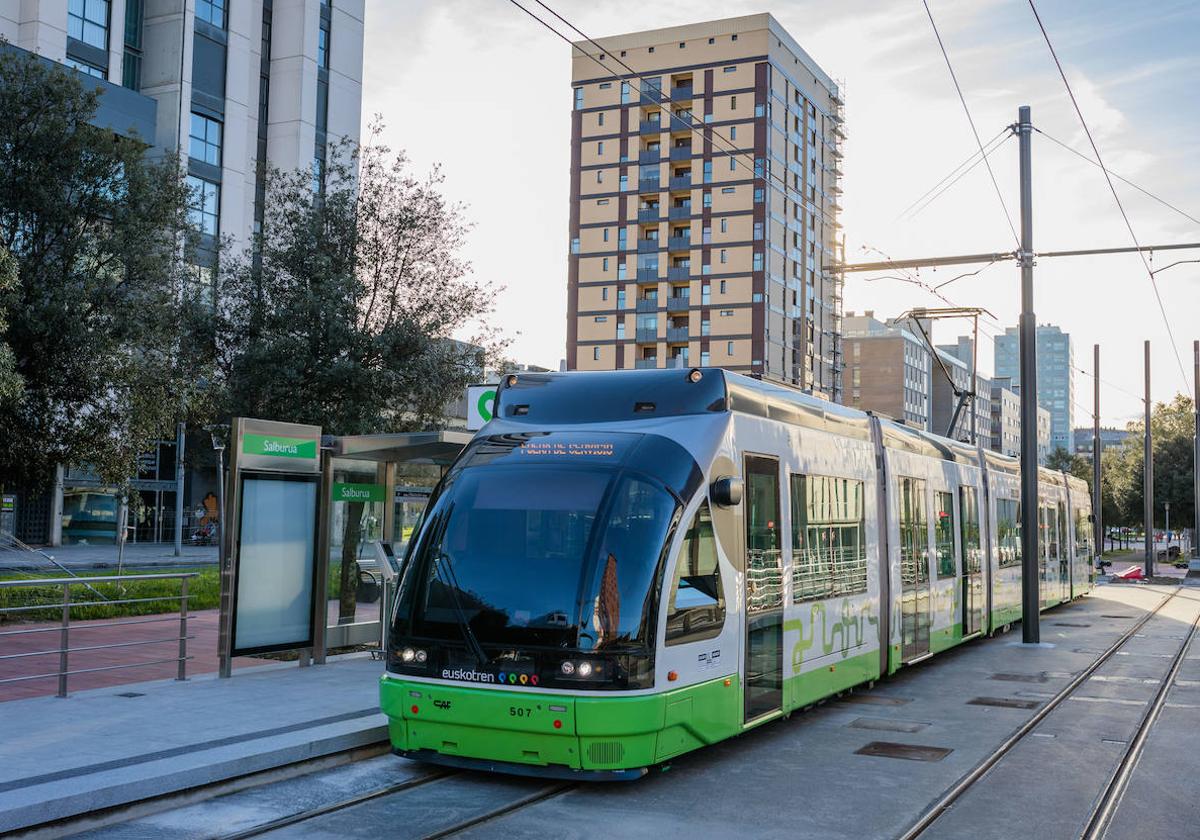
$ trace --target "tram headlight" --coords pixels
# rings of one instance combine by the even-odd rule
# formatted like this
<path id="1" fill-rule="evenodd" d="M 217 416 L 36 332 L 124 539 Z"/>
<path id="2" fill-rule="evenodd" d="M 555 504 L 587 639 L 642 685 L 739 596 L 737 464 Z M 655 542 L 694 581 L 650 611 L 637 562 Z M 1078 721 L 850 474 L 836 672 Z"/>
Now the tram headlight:
<path id="1" fill-rule="evenodd" d="M 575 667 L 574 663 L 568 660 L 561 663 L 561 672 L 565 675 L 569 676 L 573 675 L 575 671 Z"/>
<path id="2" fill-rule="evenodd" d="M 404 648 L 401 653 L 402 662 L 409 663 L 413 662 L 416 656 L 416 652 L 411 648 Z"/>
<path id="3" fill-rule="evenodd" d="M 591 676 L 594 670 L 593 665 L 589 662 L 585 661 L 580 663 L 577 670 L 578 675 L 583 678 L 587 678 Z"/>
<path id="4" fill-rule="evenodd" d="M 428 658 L 426 650 L 417 649 L 415 653 L 415 661 L 419 664 L 425 664 Z"/>

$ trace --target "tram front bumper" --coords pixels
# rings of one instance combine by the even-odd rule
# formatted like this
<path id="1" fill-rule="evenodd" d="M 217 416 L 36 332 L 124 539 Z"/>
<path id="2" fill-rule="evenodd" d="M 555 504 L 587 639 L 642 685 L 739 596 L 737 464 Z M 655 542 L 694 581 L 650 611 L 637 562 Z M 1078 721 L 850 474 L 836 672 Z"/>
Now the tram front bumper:
<path id="1" fill-rule="evenodd" d="M 410 681 L 384 676 L 380 682 L 381 707 L 389 719 L 390 738 L 394 751 L 418 758 L 433 753 L 450 758 L 546 767 L 556 766 L 576 770 L 612 770 L 647 767 L 655 762 L 659 731 L 663 728 L 666 702 L 663 695 L 588 697 Z"/>

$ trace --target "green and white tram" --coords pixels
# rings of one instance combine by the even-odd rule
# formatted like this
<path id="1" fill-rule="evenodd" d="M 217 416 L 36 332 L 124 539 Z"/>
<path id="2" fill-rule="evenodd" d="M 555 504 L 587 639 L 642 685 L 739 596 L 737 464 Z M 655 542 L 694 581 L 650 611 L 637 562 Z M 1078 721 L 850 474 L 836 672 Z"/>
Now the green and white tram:
<path id="1" fill-rule="evenodd" d="M 495 418 L 482 429 L 439 484 L 405 559 L 391 625 L 381 700 L 395 753 L 465 767 L 599 779 L 632 778 L 687 751 L 724 739 L 858 684 L 872 681 L 1021 617 L 1019 469 L 1015 460 L 777 386 L 717 369 L 510 375 L 499 389 Z M 1086 483 L 1043 469 L 1039 481 L 1042 608 L 1084 595 L 1091 588 L 1090 506 Z"/>

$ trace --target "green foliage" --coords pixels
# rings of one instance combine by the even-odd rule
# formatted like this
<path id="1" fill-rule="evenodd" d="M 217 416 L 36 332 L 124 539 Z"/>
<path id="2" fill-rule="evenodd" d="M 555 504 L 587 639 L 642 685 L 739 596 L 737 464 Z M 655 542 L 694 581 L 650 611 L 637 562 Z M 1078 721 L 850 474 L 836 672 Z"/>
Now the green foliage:
<path id="1" fill-rule="evenodd" d="M 16 369 L 16 360 L 11 348 L 3 337 L 7 328 L 6 303 L 10 295 L 14 294 L 18 282 L 16 262 L 4 247 L 0 245 L 0 404 L 14 403 L 21 397 L 23 390 L 23 381 Z"/>
<path id="2" fill-rule="evenodd" d="M 1165 527 L 1164 503 L 1170 503 L 1172 528 L 1192 526 L 1194 506 L 1193 465 L 1194 407 L 1190 398 L 1178 394 L 1170 403 L 1157 403 L 1152 410 L 1151 427 L 1153 449 L 1154 521 L 1156 527 Z M 1106 526 L 1128 526 L 1141 525 L 1143 521 L 1144 431 L 1144 420 L 1128 424 L 1130 435 L 1121 448 L 1105 450 L 1102 456 L 1102 486 L 1104 501 L 1104 522 Z"/>
<path id="3" fill-rule="evenodd" d="M 1057 447 L 1047 458 L 1044 466 L 1049 469 L 1068 473 L 1087 482 L 1090 490 L 1093 479 L 1092 463 L 1090 458 L 1077 454 L 1069 453 L 1064 447 Z"/>
<path id="4" fill-rule="evenodd" d="M 0 249 L 12 254 L 19 282 L 6 282 L 0 306 L 8 315 L 0 334 L 23 388 L 0 390 L 0 478 L 18 481 L 39 481 L 58 463 L 86 464 L 103 478 L 118 485 L 135 472 L 136 457 L 176 422 L 197 378 L 193 360 L 181 356 L 183 254 L 186 228 L 186 187 L 176 158 L 150 160 L 142 143 L 90 125 L 100 95 L 80 75 L 16 51 L 0 53 L 0 225 Z"/>
<path id="5" fill-rule="evenodd" d="M 490 310 L 496 289 L 473 280 L 458 252 L 468 229 L 460 207 L 449 203 L 440 192 L 441 177 L 436 171 L 422 180 L 410 174 L 404 156 L 372 142 L 359 148 L 345 142 L 331 149 L 323 195 L 314 195 L 311 171 L 269 171 L 263 231 L 249 249 L 222 259 L 220 283 L 221 312 L 214 336 L 230 414 L 316 424 L 338 435 L 411 430 L 440 425 L 445 405 L 479 376 L 499 344 L 485 332 L 475 347 L 453 340 L 455 335 L 475 324 Z"/>
<path id="6" fill-rule="evenodd" d="M 71 608 L 71 621 L 116 618 L 179 612 L 180 579 L 98 582 L 92 586 L 107 600 L 157 599 L 139 603 L 107 605 L 84 585 L 71 586 L 71 600 L 83 605 Z M 46 610 L 33 610 L 8 615 L 10 620 L 46 622 L 61 620 L 62 585 L 0 588 L 0 607 L 48 605 Z M 219 570 L 212 566 L 195 569 L 181 569 L 172 571 L 199 573 L 197 577 L 188 580 L 189 612 L 219 607 L 220 587 Z M 112 576 L 112 570 L 79 572 L 80 578 Z M 9 580 L 20 576 L 10 575 Z"/>

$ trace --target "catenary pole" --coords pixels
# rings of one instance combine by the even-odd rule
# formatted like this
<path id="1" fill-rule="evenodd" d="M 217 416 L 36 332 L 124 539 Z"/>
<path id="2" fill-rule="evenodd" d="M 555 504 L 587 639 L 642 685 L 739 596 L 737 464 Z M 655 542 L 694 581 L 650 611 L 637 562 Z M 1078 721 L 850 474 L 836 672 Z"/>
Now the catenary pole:
<path id="1" fill-rule="evenodd" d="M 1098 555 L 1102 555 L 1104 550 L 1101 478 L 1102 480 L 1101 451 L 1102 453 L 1100 418 L 1100 345 L 1095 343 L 1093 364 L 1094 376 L 1094 397 L 1093 460 L 1093 509 L 1094 543 Z"/>
<path id="2" fill-rule="evenodd" d="M 1022 621 L 1022 641 L 1028 644 L 1040 642 L 1038 538 L 1037 386 L 1036 377 L 1036 321 L 1033 305 L 1033 264 L 1031 142 L 1032 128 L 1030 106 L 1020 106 L 1018 122 L 1020 174 L 1020 205 L 1021 247 L 1019 258 L 1021 269 L 1021 311 L 1019 327 L 1020 357 L 1020 396 L 1022 427 L 1020 457 L 1021 475 Z"/>
<path id="3" fill-rule="evenodd" d="M 1194 517 L 1192 533 L 1192 556 L 1200 559 L 1200 340 L 1193 342 L 1194 358 L 1194 408 L 1195 416 L 1193 477 L 1194 481 Z M 1200 571 L 1200 563 L 1194 563 L 1188 571 Z"/>
<path id="4" fill-rule="evenodd" d="M 1144 369 L 1145 391 L 1144 408 L 1145 412 L 1143 490 L 1144 488 L 1144 527 L 1145 531 L 1144 546 L 1145 555 L 1144 572 L 1148 579 L 1154 575 L 1154 540 L 1153 517 L 1154 506 L 1153 495 L 1153 464 L 1151 419 L 1152 413 L 1150 355 L 1150 340 L 1145 340 L 1144 345 Z"/>

